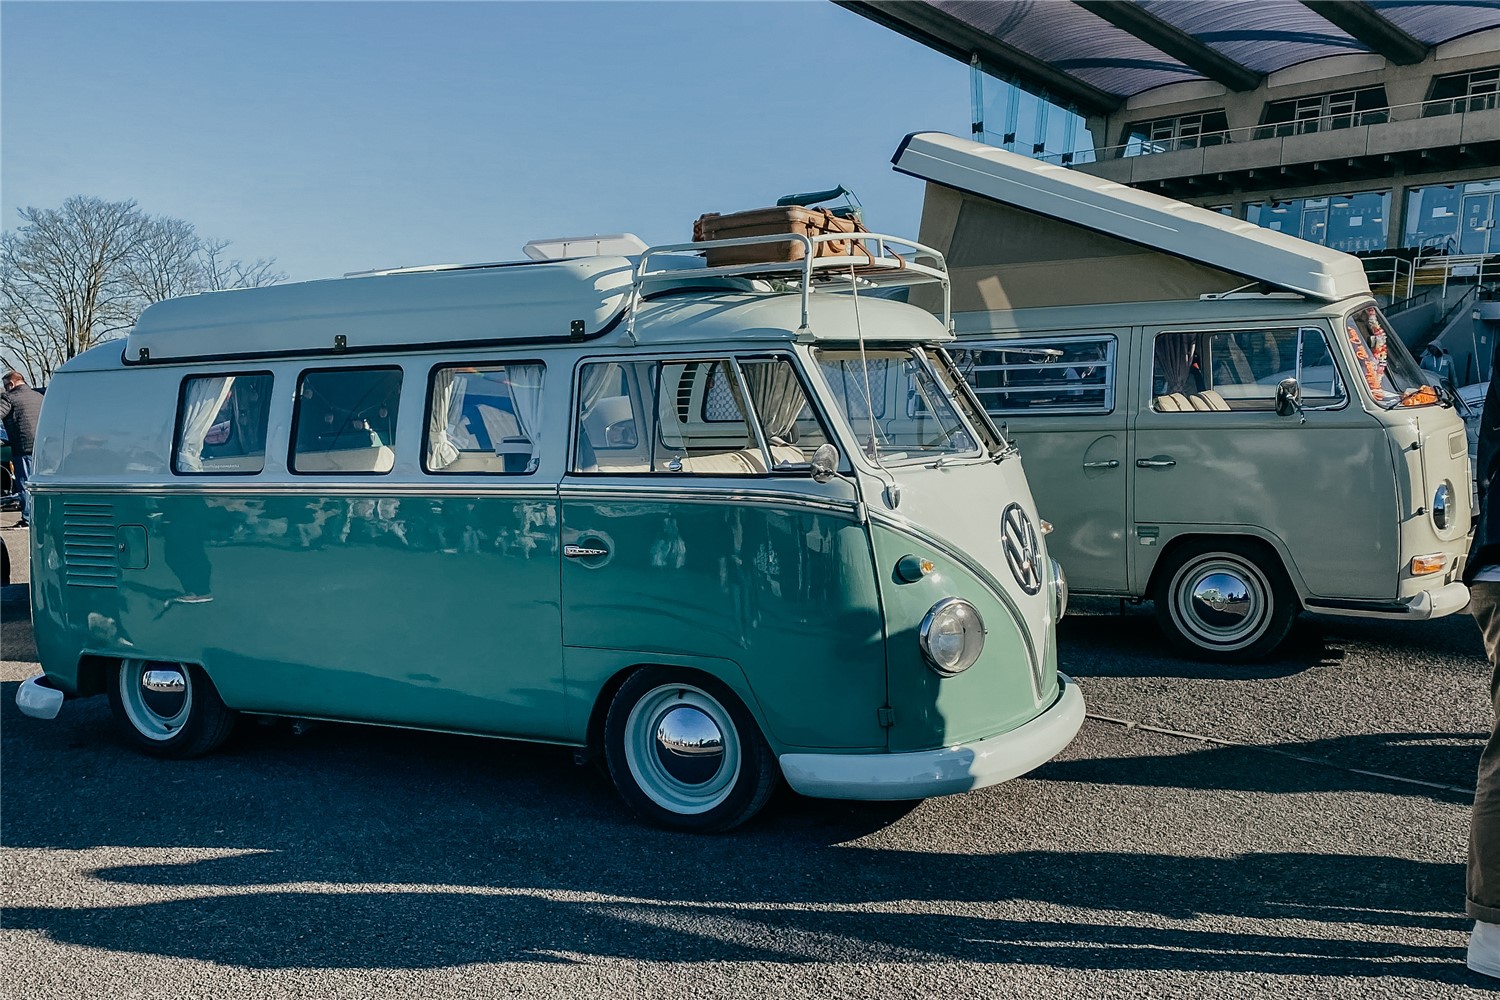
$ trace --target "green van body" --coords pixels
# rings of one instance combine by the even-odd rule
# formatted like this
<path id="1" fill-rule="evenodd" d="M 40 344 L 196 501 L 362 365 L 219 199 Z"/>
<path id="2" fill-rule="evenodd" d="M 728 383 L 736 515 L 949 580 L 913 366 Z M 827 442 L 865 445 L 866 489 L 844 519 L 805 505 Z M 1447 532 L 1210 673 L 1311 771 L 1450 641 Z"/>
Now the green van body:
<path id="1" fill-rule="evenodd" d="M 33 527 L 33 617 L 46 686 L 76 697 L 104 692 L 122 661 L 162 661 L 202 668 L 228 708 L 245 713 L 361 722 L 598 748 L 611 697 L 634 672 L 651 665 L 714 678 L 744 704 L 796 790 L 846 798 L 908 798 L 972 788 L 1031 769 L 1064 747 L 1082 721 L 1082 697 L 1057 673 L 1054 634 L 1066 587 L 1041 546 L 1035 551 L 1047 584 L 1034 594 L 1017 585 L 1001 551 L 999 513 L 1009 503 L 1036 517 L 1019 460 L 980 451 L 957 460 L 885 468 L 872 462 L 820 374 L 816 352 L 866 342 L 899 351 L 952 339 L 929 313 L 891 300 L 816 293 L 804 321 L 797 295 L 743 282 L 631 299 L 629 260 L 596 258 L 518 267 L 399 273 L 201 296 L 153 306 L 127 344 L 108 343 L 74 359 L 54 376 L 39 435 Z M 839 475 L 820 483 L 807 469 L 746 476 L 577 472 L 581 366 L 601 361 L 745 359 L 784 358 L 794 365 L 841 455 Z M 522 475 L 431 474 L 421 462 L 436 368 L 526 363 L 546 369 L 535 469 Z M 399 419 L 381 451 L 395 454 L 387 473 L 295 472 L 293 406 L 303 372 L 375 367 L 401 369 Z M 178 474 L 174 461 L 185 380 L 231 373 L 269 375 L 270 415 L 260 472 Z M 940 677 L 920 652 L 918 634 L 936 602 L 955 596 L 971 602 L 986 623 L 982 655 L 967 671 Z M 932 565 L 910 583 L 894 567 L 913 553 Z M 880 768 L 900 758 L 910 773 L 892 779 Z M 910 499 L 891 500 L 892 479 Z"/>

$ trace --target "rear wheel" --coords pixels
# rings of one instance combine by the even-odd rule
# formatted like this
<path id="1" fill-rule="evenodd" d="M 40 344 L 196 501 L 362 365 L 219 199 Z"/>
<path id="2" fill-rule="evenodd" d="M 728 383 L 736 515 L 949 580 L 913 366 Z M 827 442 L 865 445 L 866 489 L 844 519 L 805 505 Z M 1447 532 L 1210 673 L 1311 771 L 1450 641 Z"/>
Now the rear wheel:
<path id="1" fill-rule="evenodd" d="M 612 699 L 605 724 L 605 754 L 610 775 L 624 801 L 639 815 L 662 826 L 696 832 L 719 832 L 742 824 L 762 808 L 774 790 L 779 774 L 775 758 L 751 715 L 729 689 L 708 675 L 651 666 L 631 676 Z"/>
<path id="2" fill-rule="evenodd" d="M 117 724 L 127 739 L 140 750 L 156 756 L 177 758 L 198 756 L 209 752 L 221 745 L 233 729 L 237 714 L 225 706 L 205 673 L 199 667 L 163 661 L 129 659 L 122 660 L 112 682 L 107 685 L 109 702 Z"/>
<path id="3" fill-rule="evenodd" d="M 1174 551 L 1158 569 L 1153 596 L 1157 621 L 1167 636 L 1183 651 L 1202 658 L 1240 663 L 1266 656 L 1283 641 L 1300 606 L 1278 562 L 1259 545 L 1231 538 L 1189 542 Z"/>

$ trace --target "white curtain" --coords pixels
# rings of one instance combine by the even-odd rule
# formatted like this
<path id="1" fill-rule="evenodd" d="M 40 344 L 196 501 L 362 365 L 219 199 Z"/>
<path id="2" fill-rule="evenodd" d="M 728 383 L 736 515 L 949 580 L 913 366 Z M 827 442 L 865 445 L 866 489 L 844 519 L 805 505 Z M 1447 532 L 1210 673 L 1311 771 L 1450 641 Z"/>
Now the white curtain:
<path id="1" fill-rule="evenodd" d="M 522 435 L 530 439 L 532 452 L 527 467 L 527 472 L 535 471 L 539 462 L 542 419 L 542 392 L 544 369 L 541 365 L 510 365 L 506 368 L 514 413 Z"/>
<path id="2" fill-rule="evenodd" d="M 233 385 L 234 377 L 194 378 L 187 389 L 183 415 L 181 439 L 178 448 L 178 471 L 202 472 L 202 452 L 205 438 Z"/>
<path id="3" fill-rule="evenodd" d="M 619 366 L 614 363 L 594 363 L 583 367 L 580 378 L 580 389 L 578 407 L 579 413 L 584 413 L 603 397 L 609 387 L 618 384 L 620 373 Z"/>
<path id="4" fill-rule="evenodd" d="M 434 378 L 433 401 L 429 416 L 428 438 L 429 444 L 428 467 L 433 470 L 445 468 L 459 457 L 459 451 L 450 438 L 449 427 L 455 426 L 461 410 L 466 383 L 459 381 L 457 369 L 440 369 Z"/>
<path id="5" fill-rule="evenodd" d="M 742 367 L 752 404 L 762 424 L 763 431 L 767 438 L 777 438 L 788 441 L 806 401 L 805 396 L 792 366 L 786 361 L 768 362 L 745 362 Z"/>

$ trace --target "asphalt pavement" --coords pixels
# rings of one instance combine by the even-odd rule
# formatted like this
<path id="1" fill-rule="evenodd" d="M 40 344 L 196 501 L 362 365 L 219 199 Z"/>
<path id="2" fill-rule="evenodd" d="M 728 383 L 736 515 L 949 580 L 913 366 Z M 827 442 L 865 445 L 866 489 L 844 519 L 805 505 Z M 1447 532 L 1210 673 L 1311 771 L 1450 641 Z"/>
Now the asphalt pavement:
<path id="1" fill-rule="evenodd" d="M 1095 715 L 1064 755 L 1025 778 L 969 794 L 900 805 L 819 802 L 783 792 L 750 826 L 718 838 L 660 832 L 633 819 L 595 768 L 575 766 L 565 749 L 327 723 L 298 736 L 287 725 L 244 725 L 218 755 L 170 763 L 137 756 L 115 736 L 103 698 L 71 702 L 53 723 L 23 718 L 13 706 L 16 683 L 37 671 L 22 587 L 0 602 L 0 880 L 0 949 L 6 997 L 876 997 L 1456 997 L 1490 995 L 1492 983 L 1465 970 L 1462 898 L 1468 795 L 1489 714 L 1478 632 L 1466 616 L 1409 625 L 1304 618 L 1278 661 L 1238 670 L 1192 663 L 1167 653 L 1147 609 L 1082 601 L 1060 628 L 1063 668 L 1077 677 Z M 22 533 L 3 531 L 14 555 Z"/>

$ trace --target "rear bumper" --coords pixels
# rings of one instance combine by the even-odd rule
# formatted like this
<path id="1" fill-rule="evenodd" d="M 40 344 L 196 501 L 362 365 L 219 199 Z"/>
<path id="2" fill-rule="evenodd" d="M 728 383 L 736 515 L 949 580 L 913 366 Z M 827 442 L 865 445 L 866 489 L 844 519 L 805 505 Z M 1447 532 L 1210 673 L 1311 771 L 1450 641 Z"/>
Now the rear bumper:
<path id="1" fill-rule="evenodd" d="M 1421 592 L 1403 601 L 1380 602 L 1324 601 L 1309 599 L 1303 602 L 1306 610 L 1319 614 L 1416 621 L 1439 618 L 1458 612 L 1469 603 L 1468 588 L 1461 582 L 1454 582 L 1435 589 Z"/>
<path id="2" fill-rule="evenodd" d="M 65 697 L 63 692 L 51 686 L 44 675 L 29 678 L 17 688 L 16 705 L 22 713 L 31 717 L 46 720 L 55 719 L 59 713 Z"/>
<path id="3" fill-rule="evenodd" d="M 1060 674 L 1061 691 L 1056 702 L 1038 717 L 1012 731 L 965 744 L 919 752 L 875 754 L 784 754 L 779 759 L 786 782 L 798 793 L 813 797 L 867 800 L 905 800 L 962 792 L 1009 780 L 1042 765 L 1066 747 L 1080 729 L 1086 711 L 1083 696 L 1075 682 Z"/>

